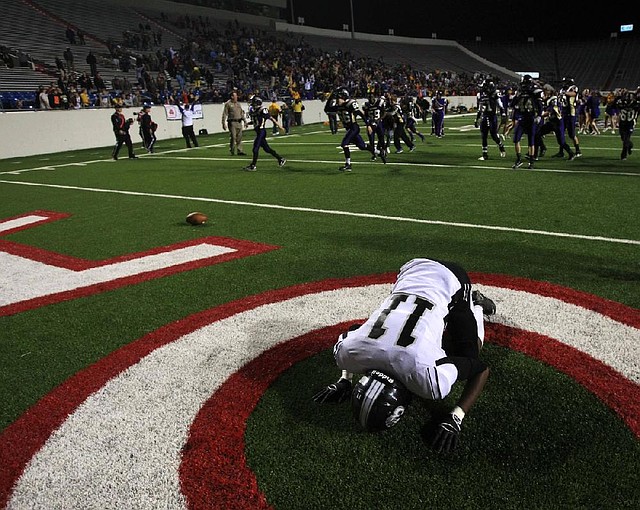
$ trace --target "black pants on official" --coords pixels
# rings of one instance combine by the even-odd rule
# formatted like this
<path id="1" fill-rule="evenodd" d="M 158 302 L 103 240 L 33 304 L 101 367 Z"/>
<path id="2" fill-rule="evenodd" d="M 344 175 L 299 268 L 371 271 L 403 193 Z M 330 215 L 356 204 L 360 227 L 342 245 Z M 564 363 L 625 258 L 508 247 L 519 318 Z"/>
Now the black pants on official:
<path id="1" fill-rule="evenodd" d="M 182 126 L 182 134 L 186 142 L 187 148 L 191 148 L 193 142 L 193 146 L 198 147 L 199 145 L 195 135 L 193 126 Z"/>
<path id="2" fill-rule="evenodd" d="M 120 134 L 116 134 L 116 144 L 113 150 L 112 155 L 113 159 L 117 159 L 120 150 L 123 145 L 126 145 L 128 150 L 128 155 L 130 158 L 134 158 L 133 146 L 132 141 L 130 135 L 127 133 L 122 135 Z"/>

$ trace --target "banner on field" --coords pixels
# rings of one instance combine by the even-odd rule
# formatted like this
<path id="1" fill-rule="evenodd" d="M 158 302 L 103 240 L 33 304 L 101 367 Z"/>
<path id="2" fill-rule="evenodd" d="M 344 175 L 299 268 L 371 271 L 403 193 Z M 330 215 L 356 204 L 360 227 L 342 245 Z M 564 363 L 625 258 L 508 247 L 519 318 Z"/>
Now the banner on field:
<path id="1" fill-rule="evenodd" d="M 181 120 L 182 116 L 178 105 L 164 105 L 167 120 Z M 204 119 L 202 104 L 196 102 L 193 106 L 193 119 Z M 186 104 L 183 108 L 188 106 Z M 188 107 L 191 108 L 190 104 Z"/>

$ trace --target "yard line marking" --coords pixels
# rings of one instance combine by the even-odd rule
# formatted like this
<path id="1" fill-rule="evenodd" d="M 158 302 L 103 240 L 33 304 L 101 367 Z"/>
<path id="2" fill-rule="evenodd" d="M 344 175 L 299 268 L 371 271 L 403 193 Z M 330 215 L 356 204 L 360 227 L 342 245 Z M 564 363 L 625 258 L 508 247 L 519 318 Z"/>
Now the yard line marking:
<path id="1" fill-rule="evenodd" d="M 391 168 L 395 166 L 420 167 L 431 168 L 449 168 L 458 170 L 469 169 L 492 170 L 503 170 L 522 173 L 529 172 L 564 173 L 579 174 L 591 174 L 607 176 L 609 175 L 622 176 L 640 177 L 640 173 L 620 172 L 606 172 L 591 170 L 549 169 L 539 168 L 520 170 L 514 170 L 509 166 L 467 165 L 436 164 L 432 163 L 406 162 L 395 162 L 389 161 L 384 167 Z M 154 159 L 200 160 L 223 161 L 238 161 L 238 158 L 222 157 L 209 157 L 205 156 L 195 157 L 165 157 L 161 155 L 156 155 Z M 343 163 L 343 161 L 333 160 L 304 160 L 286 159 L 290 163 L 314 163 L 334 165 Z M 358 161 L 357 166 L 381 166 L 380 162 Z"/>
<path id="2" fill-rule="evenodd" d="M 467 223 L 384 215 L 335 210 L 249 202 L 233 200 L 154 193 L 63 185 L 0 180 L 0 184 L 9 184 L 93 192 L 183 200 L 245 206 L 301 212 L 308 212 L 322 214 L 393 221 L 477 229 L 520 233 L 555 237 L 568 238 L 624 244 L 640 245 L 640 241 L 636 240 L 579 234 L 507 227 L 492 225 L 484 225 Z"/>

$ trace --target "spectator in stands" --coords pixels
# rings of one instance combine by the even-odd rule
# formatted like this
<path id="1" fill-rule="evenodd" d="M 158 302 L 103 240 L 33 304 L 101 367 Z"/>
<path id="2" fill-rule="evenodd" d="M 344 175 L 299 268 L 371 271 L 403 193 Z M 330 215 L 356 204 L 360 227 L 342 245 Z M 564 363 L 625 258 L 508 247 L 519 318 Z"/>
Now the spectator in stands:
<path id="1" fill-rule="evenodd" d="M 81 102 L 80 96 L 75 88 L 71 87 L 69 90 L 69 94 L 68 99 L 69 103 L 68 104 L 69 109 L 79 109 L 82 107 Z"/>
<path id="2" fill-rule="evenodd" d="M 91 106 L 91 101 L 87 88 L 82 88 L 79 95 L 80 99 L 81 105 L 83 108 L 87 108 Z"/>
<path id="3" fill-rule="evenodd" d="M 63 58 L 65 59 L 66 65 L 66 71 L 68 72 L 75 71 L 74 56 L 74 55 L 70 47 L 67 47 L 63 54 Z"/>
<path id="4" fill-rule="evenodd" d="M 49 101 L 49 97 L 47 91 L 44 86 L 40 86 L 38 90 L 38 100 L 39 108 L 45 110 L 50 110 L 51 106 Z"/>
<path id="5" fill-rule="evenodd" d="M 244 156 L 245 154 L 242 149 L 242 143 L 243 127 L 245 123 L 245 113 L 238 101 L 238 95 L 237 91 L 232 91 L 230 98 L 223 106 L 222 119 L 222 126 L 224 131 L 228 128 L 230 136 L 230 151 L 231 155 L 239 155 Z"/>
<path id="6" fill-rule="evenodd" d="M 105 108 L 107 108 L 111 106 L 111 96 L 107 90 L 105 89 L 107 88 L 103 88 L 99 90 L 98 96 L 99 106 Z"/>
<path id="7" fill-rule="evenodd" d="M 103 79 L 99 72 L 96 72 L 95 76 L 94 77 L 94 85 L 97 90 L 101 90 L 107 88 L 106 84 Z"/>
<path id="8" fill-rule="evenodd" d="M 76 34 L 74 30 L 69 26 L 68 26 L 65 32 L 66 39 L 67 39 L 70 44 L 75 45 L 76 43 Z"/>
<path id="9" fill-rule="evenodd" d="M 90 51 L 86 58 L 86 62 L 90 67 L 90 73 L 92 77 L 96 77 L 95 76 L 97 72 L 97 59 L 95 55 Z"/>
<path id="10" fill-rule="evenodd" d="M 55 57 L 55 61 L 58 72 L 58 73 L 63 80 L 65 79 L 66 70 L 65 69 L 65 65 L 61 58 L 59 57 Z"/>
<path id="11" fill-rule="evenodd" d="M 78 41 L 80 45 L 86 45 L 85 36 L 84 32 L 80 29 L 78 29 L 77 32 Z"/>
<path id="12" fill-rule="evenodd" d="M 202 87 L 201 86 L 201 80 L 202 78 L 200 69 L 198 66 L 194 66 L 192 70 L 191 77 L 191 81 L 193 85 L 193 87 L 198 88 Z"/>

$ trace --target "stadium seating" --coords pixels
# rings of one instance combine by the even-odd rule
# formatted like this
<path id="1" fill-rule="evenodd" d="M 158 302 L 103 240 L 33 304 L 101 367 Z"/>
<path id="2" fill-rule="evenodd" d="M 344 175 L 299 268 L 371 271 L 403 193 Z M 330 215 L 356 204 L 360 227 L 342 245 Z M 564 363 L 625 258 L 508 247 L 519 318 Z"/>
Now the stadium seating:
<path id="1" fill-rule="evenodd" d="M 124 31 L 138 31 L 142 25 L 162 33 L 162 47 L 126 48 L 128 54 L 149 54 L 172 46 L 179 49 L 187 40 L 191 30 L 178 27 L 161 18 L 160 12 L 170 4 L 147 2 L 127 4 L 121 1 L 103 0 L 23 0 L 3 3 L 2 32 L 2 44 L 18 54 L 29 54 L 29 63 L 20 62 L 12 67 L 0 66 L 0 91 L 4 91 L 2 104 L 3 108 L 13 108 L 18 97 L 6 93 L 28 92 L 29 99 L 21 98 L 26 106 L 39 86 L 47 86 L 57 79 L 56 57 L 63 59 L 63 53 L 68 46 L 72 48 L 76 72 L 90 72 L 86 57 L 90 50 L 98 57 L 98 69 L 109 87 L 112 78 L 125 77 L 132 83 L 136 83 L 135 68 L 122 72 L 109 54 L 108 43 L 122 44 Z M 478 42 L 461 42 L 462 46 L 448 44 L 418 45 L 304 34 L 303 40 L 309 45 L 327 52 L 347 52 L 356 57 L 380 58 L 389 66 L 404 64 L 428 72 L 439 70 L 472 75 L 477 72 L 488 72 L 500 78 L 513 80 L 513 75 L 501 72 L 487 63 L 493 62 L 502 68 L 514 71 L 539 72 L 543 80 L 556 84 L 564 76 L 573 76 L 580 87 L 602 90 L 618 87 L 636 87 L 640 82 L 640 41 L 629 39 L 597 41 L 514 43 L 505 44 Z M 85 35 L 85 44 L 70 45 L 64 36 L 68 26 L 81 28 Z M 275 26 L 283 23 L 268 23 L 259 27 L 261 31 L 284 40 L 291 37 L 291 33 L 277 32 Z M 224 16 L 216 16 L 220 11 L 210 10 L 215 27 L 224 31 Z M 228 70 L 215 75 L 215 83 L 222 88 L 229 78 Z M 179 12 L 182 4 L 175 4 L 173 15 Z"/>

